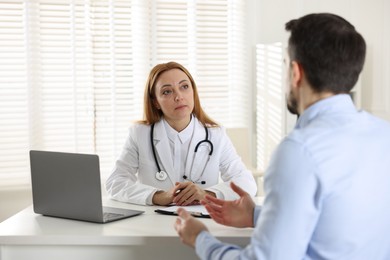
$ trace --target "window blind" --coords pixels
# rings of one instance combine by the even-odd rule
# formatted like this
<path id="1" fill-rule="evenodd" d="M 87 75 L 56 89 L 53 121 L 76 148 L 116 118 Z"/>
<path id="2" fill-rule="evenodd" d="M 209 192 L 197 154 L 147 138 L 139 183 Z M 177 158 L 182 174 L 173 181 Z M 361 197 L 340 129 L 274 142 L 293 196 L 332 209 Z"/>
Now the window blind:
<path id="1" fill-rule="evenodd" d="M 27 163 L 27 152 L 29 145 L 29 107 L 28 74 L 25 73 L 27 68 L 27 42 L 25 30 L 26 25 L 25 22 L 26 13 L 24 11 L 24 6 L 22 2 L 8 2 L 0 2 L 0 106 L 0 161 L 1 185 L 7 186 L 11 185 L 15 182 L 26 183 L 25 174 L 28 170 Z"/>
<path id="2" fill-rule="evenodd" d="M 0 2 L 0 113 L 0 186 L 29 185 L 29 165 L 28 150 L 33 149 L 89 153 L 95 153 L 100 156 L 103 179 L 108 175 L 123 146 L 130 123 L 142 118 L 144 87 L 149 70 L 158 63 L 172 61 L 180 62 L 190 70 L 196 80 L 203 107 L 209 115 L 226 127 L 248 127 L 249 71 L 248 67 L 245 22 L 245 1 L 219 0 L 202 1 L 172 0 L 71 0 L 11 0 Z"/>
<path id="3" fill-rule="evenodd" d="M 151 19 L 152 36 L 151 40 L 152 44 L 152 64 L 175 60 L 182 63 L 189 69 L 197 84 L 202 106 L 210 116 L 227 127 L 248 127 L 248 101 L 250 89 L 248 77 L 249 70 L 246 59 L 247 53 L 245 22 L 245 1 L 204 0 L 200 1 L 184 1 L 167 0 L 158 1 L 152 10 Z"/>
<path id="4" fill-rule="evenodd" d="M 286 106 L 284 86 L 282 77 L 283 73 L 283 49 L 281 43 L 274 43 L 270 44 L 256 44 L 256 86 L 257 90 L 256 99 L 256 134 L 257 168 L 264 173 L 268 165 L 271 156 L 274 150 L 285 134 L 285 124 Z"/>

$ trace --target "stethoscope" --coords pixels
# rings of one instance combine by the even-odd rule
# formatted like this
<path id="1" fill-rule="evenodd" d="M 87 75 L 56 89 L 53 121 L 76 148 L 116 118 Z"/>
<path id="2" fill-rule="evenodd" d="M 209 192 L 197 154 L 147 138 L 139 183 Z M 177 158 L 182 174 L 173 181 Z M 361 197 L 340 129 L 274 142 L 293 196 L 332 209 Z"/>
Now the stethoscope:
<path id="1" fill-rule="evenodd" d="M 202 184 L 202 185 L 206 184 L 206 181 L 199 181 L 202 177 L 206 168 L 207 165 L 213 152 L 213 143 L 209 140 L 208 139 L 208 130 L 206 126 L 204 127 L 205 131 L 205 139 L 197 143 L 196 147 L 195 145 L 194 153 L 191 165 L 190 170 L 189 176 L 185 175 L 184 173 L 183 178 L 183 179 L 191 181 L 198 184 Z M 206 143 L 209 144 L 210 148 L 210 152 L 209 152 L 207 160 L 202 170 L 200 177 L 195 181 L 190 179 L 193 166 L 194 160 L 199 147 L 202 143 Z M 155 176 L 157 180 L 162 181 L 166 180 L 168 176 L 166 172 L 162 170 L 161 169 L 158 162 L 156 154 L 155 147 L 153 142 L 154 138 L 154 124 L 151 125 L 151 130 L 150 139 L 154 158 L 158 171 L 157 171 Z"/>

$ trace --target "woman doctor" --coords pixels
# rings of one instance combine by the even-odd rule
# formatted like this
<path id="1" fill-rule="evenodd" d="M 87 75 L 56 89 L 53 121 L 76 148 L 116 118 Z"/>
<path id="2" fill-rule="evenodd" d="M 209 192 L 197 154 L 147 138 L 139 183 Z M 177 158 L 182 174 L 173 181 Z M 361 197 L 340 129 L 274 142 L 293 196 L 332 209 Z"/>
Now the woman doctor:
<path id="1" fill-rule="evenodd" d="M 247 170 L 234 148 L 224 129 L 207 116 L 201 107 L 196 85 L 190 73 L 180 64 L 173 62 L 156 65 L 150 72 L 146 85 L 144 96 L 144 120 L 137 123 L 130 127 L 130 131 L 122 152 L 116 162 L 111 176 L 107 179 L 106 188 L 111 198 L 119 201 L 144 205 L 167 205 L 173 203 L 184 206 L 198 203 L 206 194 L 226 200 L 232 200 L 238 197 L 231 189 L 228 183 L 233 182 L 254 196 L 257 190 L 256 184 L 251 172 Z M 223 182 L 218 181 L 220 176 Z"/>

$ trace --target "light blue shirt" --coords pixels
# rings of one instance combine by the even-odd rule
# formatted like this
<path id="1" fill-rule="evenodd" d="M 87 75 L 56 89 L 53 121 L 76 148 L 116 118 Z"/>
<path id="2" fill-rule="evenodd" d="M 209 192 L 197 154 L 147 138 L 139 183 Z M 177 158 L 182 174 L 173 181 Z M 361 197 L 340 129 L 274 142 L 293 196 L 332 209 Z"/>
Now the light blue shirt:
<path id="1" fill-rule="evenodd" d="M 265 200 L 262 208 L 255 208 L 255 226 L 250 244 L 244 248 L 222 243 L 203 230 L 196 239 L 196 253 L 203 259 L 268 259 L 273 260 L 316 259 L 350 259 L 357 260 L 390 259 L 390 124 L 365 112 L 357 112 L 349 96 L 342 94 L 319 101 L 308 108 L 300 117 L 294 130 L 283 140 L 274 153 L 265 176 Z"/>

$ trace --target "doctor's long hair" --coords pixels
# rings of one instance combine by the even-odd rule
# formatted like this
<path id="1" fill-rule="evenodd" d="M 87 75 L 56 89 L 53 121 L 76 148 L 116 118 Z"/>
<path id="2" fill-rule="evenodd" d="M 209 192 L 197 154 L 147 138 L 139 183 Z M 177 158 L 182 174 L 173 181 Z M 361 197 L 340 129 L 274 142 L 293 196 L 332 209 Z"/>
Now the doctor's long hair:
<path id="1" fill-rule="evenodd" d="M 158 79 L 159 75 L 164 72 L 173 69 L 178 69 L 182 71 L 187 75 L 190 80 L 193 90 L 194 107 L 192 112 L 200 122 L 204 125 L 208 127 L 216 127 L 219 125 L 209 117 L 203 110 L 200 104 L 200 101 L 196 85 L 194 79 L 186 68 L 180 64 L 175 62 L 169 62 L 167 63 L 157 64 L 150 72 L 146 83 L 144 95 L 144 119 L 138 123 L 147 124 L 153 124 L 161 120 L 163 116 L 163 112 L 155 107 L 152 101 L 156 98 L 155 93 L 155 84 Z"/>

